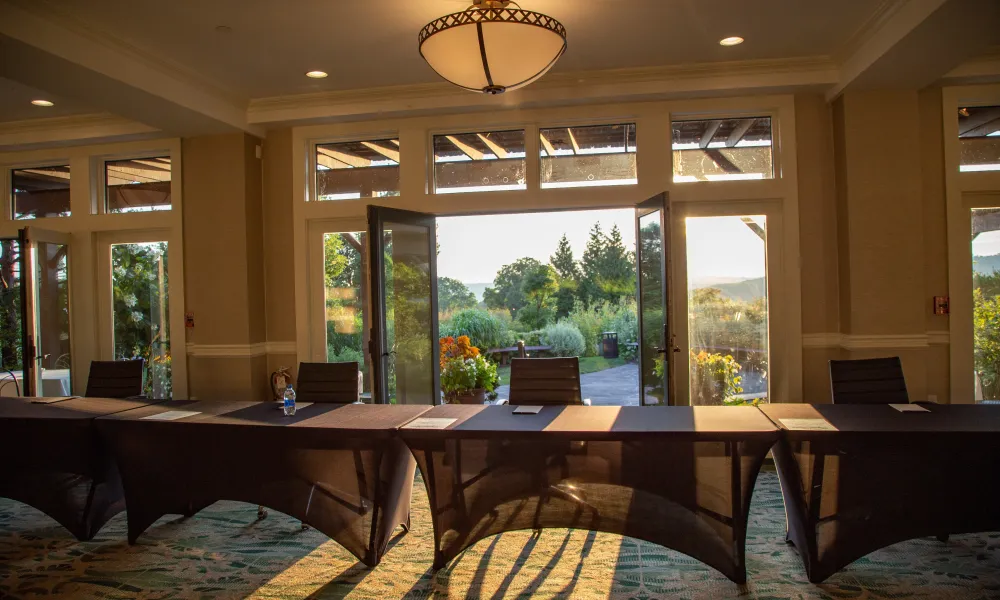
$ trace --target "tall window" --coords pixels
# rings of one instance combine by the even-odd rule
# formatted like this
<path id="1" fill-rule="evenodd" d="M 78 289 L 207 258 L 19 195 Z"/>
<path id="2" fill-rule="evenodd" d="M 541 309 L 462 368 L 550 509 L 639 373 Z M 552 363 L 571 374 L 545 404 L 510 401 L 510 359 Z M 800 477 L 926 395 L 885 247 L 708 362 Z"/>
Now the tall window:
<path id="1" fill-rule="evenodd" d="M 106 187 L 106 208 L 108 213 L 148 212 L 150 211 L 171 210 L 171 159 L 167 157 L 148 158 L 107 161 L 105 165 Z"/>
<path id="2" fill-rule="evenodd" d="M 525 157 L 525 130 L 487 132 L 444 135 L 435 135 L 433 139 L 434 163 L 434 191 L 439 194 L 452 193 L 515 190 L 526 190 Z"/>
<path id="3" fill-rule="evenodd" d="M 774 178 L 771 119 L 767 117 L 747 117 L 748 118 L 679 121 L 672 122 L 673 182 L 718 181 Z"/>
<path id="4" fill-rule="evenodd" d="M 320 144 L 316 148 L 316 198 L 320 201 L 398 196 L 400 192 L 399 180 L 400 146 L 398 139 L 382 139 L 378 140 Z"/>
<path id="5" fill-rule="evenodd" d="M 768 307 L 766 241 L 766 218 L 762 215 L 691 217 L 686 219 L 688 298 L 689 376 L 691 405 L 738 405 L 768 400 Z"/>
<path id="6" fill-rule="evenodd" d="M 990 107 L 968 107 L 959 109 L 959 133 L 961 149 L 960 162 L 960 171 L 964 172 L 981 171 L 1000 171 L 1000 105 Z"/>
<path id="7" fill-rule="evenodd" d="M 114 356 L 116 360 L 141 358 L 145 360 L 144 392 L 147 397 L 158 399 L 168 399 L 172 397 L 171 380 L 171 362 L 169 327 L 168 242 L 147 242 L 140 243 L 112 244 L 111 249 L 113 321 L 114 333 Z"/>
<path id="8" fill-rule="evenodd" d="M 980 400 L 1000 400 L 1000 208 L 982 208 L 972 210 L 973 308 L 975 399 Z"/>
<path id="9" fill-rule="evenodd" d="M 637 184 L 636 165 L 636 124 L 617 124 L 592 126 L 540 129 L 541 188 L 603 186 Z"/>
<path id="10" fill-rule="evenodd" d="M 15 219 L 30 219 L 48 217 L 63 217 L 70 216 L 70 167 L 66 165 L 12 170 L 11 175 L 13 206 L 13 215 Z"/>

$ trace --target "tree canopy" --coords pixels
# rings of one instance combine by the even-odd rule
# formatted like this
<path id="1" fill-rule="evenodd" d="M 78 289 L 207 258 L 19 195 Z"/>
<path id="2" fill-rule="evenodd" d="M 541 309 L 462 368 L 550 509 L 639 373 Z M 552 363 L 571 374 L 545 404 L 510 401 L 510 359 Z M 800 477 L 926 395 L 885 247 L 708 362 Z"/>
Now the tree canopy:
<path id="1" fill-rule="evenodd" d="M 446 277 L 438 277 L 438 300 L 439 312 L 444 313 L 475 307 L 478 303 L 475 294 L 463 283 L 457 279 Z"/>
<path id="2" fill-rule="evenodd" d="M 515 318 L 520 310 L 527 304 L 527 299 L 523 291 L 523 281 L 526 274 L 539 268 L 543 264 L 534 258 L 524 257 L 511 264 L 503 266 L 495 277 L 493 287 L 486 287 L 483 297 L 485 304 L 492 309 L 508 309 Z"/>

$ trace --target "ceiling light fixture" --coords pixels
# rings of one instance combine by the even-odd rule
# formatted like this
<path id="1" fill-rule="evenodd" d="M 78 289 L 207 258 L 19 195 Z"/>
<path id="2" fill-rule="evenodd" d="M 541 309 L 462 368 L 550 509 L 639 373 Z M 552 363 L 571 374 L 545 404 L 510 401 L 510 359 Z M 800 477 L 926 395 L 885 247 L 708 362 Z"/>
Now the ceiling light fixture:
<path id="1" fill-rule="evenodd" d="M 50 107 L 54 105 L 54 103 L 50 101 L 41 99 L 31 100 L 31 104 L 42 107 Z"/>
<path id="2" fill-rule="evenodd" d="M 458 86 L 471 91 L 495 95 L 523 87 L 539 79 L 557 62 L 567 48 L 565 27 L 555 19 L 540 13 L 524 10 L 517 4 L 508 0 L 474 0 L 473 4 L 464 11 L 439 18 L 424 27 L 418 35 L 419 53 L 441 77 Z"/>
<path id="3" fill-rule="evenodd" d="M 731 36 L 720 40 L 719 44 L 723 46 L 735 46 L 741 44 L 745 41 L 744 38 L 737 36 Z"/>
<path id="4" fill-rule="evenodd" d="M 307 77 L 315 79 L 320 79 L 325 78 L 329 75 L 325 71 L 314 70 L 306 73 Z"/>

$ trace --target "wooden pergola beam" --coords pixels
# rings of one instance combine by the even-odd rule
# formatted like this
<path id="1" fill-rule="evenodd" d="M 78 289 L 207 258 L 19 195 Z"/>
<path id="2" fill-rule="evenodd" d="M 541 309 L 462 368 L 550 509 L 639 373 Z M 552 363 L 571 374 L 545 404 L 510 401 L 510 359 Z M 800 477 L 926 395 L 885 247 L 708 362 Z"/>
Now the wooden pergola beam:
<path id="1" fill-rule="evenodd" d="M 500 159 L 505 159 L 509 157 L 509 153 L 503 148 L 479 132 L 477 135 L 484 144 L 491 149 L 495 156 Z"/>
<path id="2" fill-rule="evenodd" d="M 446 139 L 454 145 L 467 156 L 474 161 L 484 160 L 485 154 L 463 142 L 451 135 L 446 135 Z"/>
<path id="3" fill-rule="evenodd" d="M 319 152 L 317 155 L 317 164 L 330 169 L 348 169 L 352 168 L 351 166 Z"/>
<path id="4" fill-rule="evenodd" d="M 706 150 L 720 127 L 723 121 L 719 120 L 714 120 L 709 122 L 704 132 L 699 141 L 699 147 Z"/>
<path id="5" fill-rule="evenodd" d="M 540 141 L 548 156 L 556 156 L 555 150 L 551 143 L 544 134 L 540 133 Z"/>
<path id="6" fill-rule="evenodd" d="M 153 181 L 171 181 L 171 172 L 158 169 L 148 169 L 115 165 L 107 165 L 107 173 L 110 178 L 113 175 L 125 179 L 132 177 L 129 182 L 138 180 Z"/>
<path id="7" fill-rule="evenodd" d="M 170 164 L 157 161 L 158 160 L 133 159 L 131 162 L 148 166 L 165 171 L 166 172 L 170 172 Z"/>
<path id="8" fill-rule="evenodd" d="M 318 153 L 322 154 L 341 162 L 351 167 L 358 168 L 363 168 L 370 167 L 372 161 L 368 159 L 343 152 L 338 150 L 334 150 L 318 146 L 317 149 Z"/>
<path id="9" fill-rule="evenodd" d="M 571 128 L 567 128 L 568 134 L 575 155 L 580 153 L 580 147 L 573 133 Z M 627 151 L 627 146 L 626 149 Z"/>
<path id="10" fill-rule="evenodd" d="M 399 150 L 387 148 L 371 142 L 361 142 L 364 146 L 389 159 L 399 164 L 400 154 Z"/>
<path id="11" fill-rule="evenodd" d="M 731 148 L 736 146 L 743 138 L 749 129 L 752 127 L 756 120 L 757 119 L 742 119 L 730 135 L 726 143 L 726 146 Z"/>
<path id="12" fill-rule="evenodd" d="M 766 234 L 765 230 L 750 217 L 741 217 L 741 221 L 762 240 L 766 242 Z"/>

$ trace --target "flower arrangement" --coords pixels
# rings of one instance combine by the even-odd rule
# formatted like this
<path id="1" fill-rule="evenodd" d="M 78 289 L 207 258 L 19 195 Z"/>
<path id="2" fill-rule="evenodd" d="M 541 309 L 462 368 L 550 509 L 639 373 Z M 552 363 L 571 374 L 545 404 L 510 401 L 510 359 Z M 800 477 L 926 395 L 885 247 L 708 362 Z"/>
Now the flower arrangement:
<path id="1" fill-rule="evenodd" d="M 472 346 L 467 336 L 460 336 L 456 339 L 450 336 L 440 339 L 441 386 L 447 402 L 474 403 L 484 403 L 487 393 L 493 391 L 499 380 L 495 365 L 486 360 L 477 347 Z"/>

